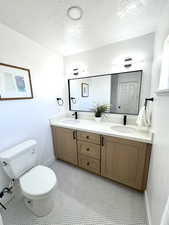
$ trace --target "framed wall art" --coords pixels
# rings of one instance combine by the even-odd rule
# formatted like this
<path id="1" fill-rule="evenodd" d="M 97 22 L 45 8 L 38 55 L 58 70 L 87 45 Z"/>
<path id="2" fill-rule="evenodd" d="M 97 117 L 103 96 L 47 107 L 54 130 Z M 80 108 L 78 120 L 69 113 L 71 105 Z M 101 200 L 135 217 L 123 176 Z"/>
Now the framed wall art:
<path id="1" fill-rule="evenodd" d="M 89 84 L 86 83 L 82 83 L 81 85 L 81 89 L 82 97 L 89 97 Z"/>
<path id="2" fill-rule="evenodd" d="M 33 93 L 31 79 L 30 70 L 25 68 L 20 67 L 6 64 L 2 63 L 0 63 L 0 100 L 11 100 L 28 99 L 32 99 L 33 97 Z"/>

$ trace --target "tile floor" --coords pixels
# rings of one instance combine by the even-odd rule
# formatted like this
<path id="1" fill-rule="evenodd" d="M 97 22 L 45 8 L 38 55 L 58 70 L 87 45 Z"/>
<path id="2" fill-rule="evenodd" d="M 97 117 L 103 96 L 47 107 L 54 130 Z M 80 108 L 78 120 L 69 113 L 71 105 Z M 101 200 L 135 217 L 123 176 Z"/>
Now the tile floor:
<path id="1" fill-rule="evenodd" d="M 58 186 L 56 191 L 55 206 L 54 210 L 46 217 L 37 218 L 25 208 L 22 196 L 17 193 L 16 196 L 7 206 L 7 210 L 1 212 L 4 221 L 4 225 L 146 225 L 146 218 L 143 194 L 115 183 L 107 179 L 105 179 L 60 161 L 57 161 L 51 166 L 56 173 L 58 180 Z"/>

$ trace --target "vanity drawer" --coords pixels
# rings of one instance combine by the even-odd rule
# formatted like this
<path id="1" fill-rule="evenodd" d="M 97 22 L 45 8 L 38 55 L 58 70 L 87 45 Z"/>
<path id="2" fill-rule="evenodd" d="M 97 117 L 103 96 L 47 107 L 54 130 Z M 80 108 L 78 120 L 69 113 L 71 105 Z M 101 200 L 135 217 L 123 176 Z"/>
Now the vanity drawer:
<path id="1" fill-rule="evenodd" d="M 97 144 L 100 144 L 100 135 L 88 132 L 81 131 L 77 131 L 77 139 L 80 140 L 89 142 Z"/>
<path id="2" fill-rule="evenodd" d="M 100 160 L 100 146 L 98 145 L 86 142 L 79 141 L 77 142 L 78 150 L 78 154 L 82 154 L 87 156 L 95 158 Z"/>
<path id="3" fill-rule="evenodd" d="M 79 163 L 79 167 L 83 168 L 87 170 L 100 175 L 100 160 L 95 159 L 79 154 L 78 159 Z"/>

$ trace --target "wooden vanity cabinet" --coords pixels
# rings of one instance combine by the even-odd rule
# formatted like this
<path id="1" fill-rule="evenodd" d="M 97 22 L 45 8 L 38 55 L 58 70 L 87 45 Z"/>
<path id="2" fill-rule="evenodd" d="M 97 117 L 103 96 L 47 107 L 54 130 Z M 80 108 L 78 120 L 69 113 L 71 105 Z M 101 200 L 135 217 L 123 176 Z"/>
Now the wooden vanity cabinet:
<path id="1" fill-rule="evenodd" d="M 151 152 L 151 145 L 149 144 L 118 138 L 111 137 L 107 136 L 102 136 L 101 159 L 101 175 L 108 178 L 134 188 L 141 191 L 145 190 L 146 186 L 148 173 L 150 156 Z"/>
<path id="2" fill-rule="evenodd" d="M 57 159 L 60 159 L 73 164 L 76 165 L 78 164 L 77 157 L 76 137 L 76 131 L 71 129 L 56 127 L 52 126 L 52 133 L 53 137 L 54 151 Z"/>
<path id="3" fill-rule="evenodd" d="M 89 171 L 126 185 L 130 187 L 134 188 L 140 191 L 144 191 L 146 187 L 149 165 L 150 156 L 151 152 L 151 144 L 144 143 L 125 139 L 108 136 L 104 136 L 88 132 L 78 131 L 70 129 L 57 127 L 52 126 L 53 141 L 54 145 L 54 150 L 57 158 L 73 164 L 78 166 Z"/>

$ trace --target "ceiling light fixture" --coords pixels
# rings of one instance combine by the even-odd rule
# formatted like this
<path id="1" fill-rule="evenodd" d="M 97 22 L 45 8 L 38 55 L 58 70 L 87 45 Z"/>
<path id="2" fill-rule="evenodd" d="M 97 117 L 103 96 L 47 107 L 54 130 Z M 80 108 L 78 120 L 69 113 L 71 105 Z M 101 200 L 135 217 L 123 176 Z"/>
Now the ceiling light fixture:
<path id="1" fill-rule="evenodd" d="M 120 0 L 119 2 L 118 13 L 117 11 L 118 16 L 123 17 L 127 14 L 137 14 L 139 10 L 143 8 L 145 4 L 144 0 Z"/>
<path id="2" fill-rule="evenodd" d="M 83 15 L 83 11 L 80 7 L 76 6 L 70 6 L 72 7 L 68 8 L 67 12 L 67 16 L 72 20 L 80 20 L 81 19 Z"/>

